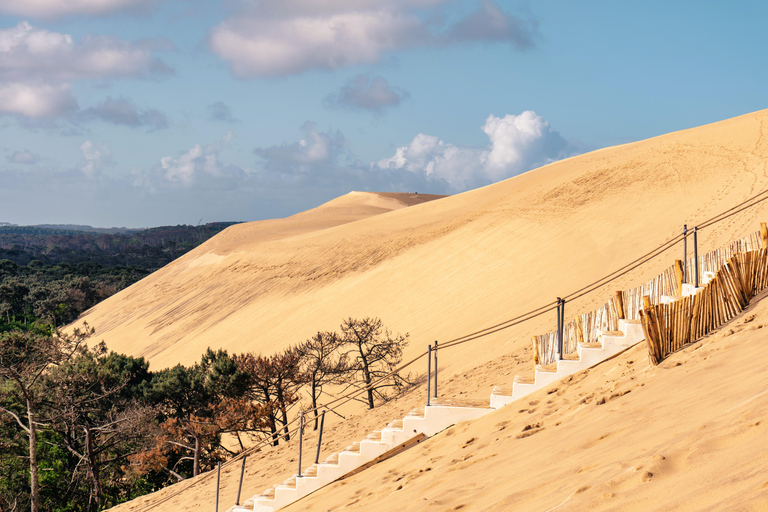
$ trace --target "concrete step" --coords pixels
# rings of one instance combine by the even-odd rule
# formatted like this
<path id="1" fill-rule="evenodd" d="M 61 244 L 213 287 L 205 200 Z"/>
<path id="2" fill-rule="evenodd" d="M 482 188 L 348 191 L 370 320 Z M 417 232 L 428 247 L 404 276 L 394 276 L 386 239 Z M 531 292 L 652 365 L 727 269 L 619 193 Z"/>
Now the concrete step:
<path id="1" fill-rule="evenodd" d="M 350 445 L 343 451 L 328 456 L 323 463 L 314 464 L 302 472 L 302 476 L 295 475 L 252 498 L 254 512 L 271 512 L 294 502 L 328 484 L 361 471 L 380 461 L 390 457 L 445 429 L 458 422 L 475 419 L 492 411 L 487 400 L 453 399 L 441 398 L 432 400 L 430 406 L 413 409 L 403 419 L 391 421 L 384 429 L 368 434 L 365 439 Z M 242 507 L 230 507 L 230 512 L 242 511 Z"/>
<path id="2" fill-rule="evenodd" d="M 598 333 L 598 343 L 578 343 L 576 353 L 566 355 L 564 358 L 548 365 L 537 365 L 534 374 L 534 378 L 526 380 L 515 378 L 511 392 L 497 387 L 492 392 L 490 402 L 491 407 L 496 408 L 502 407 L 531 393 L 547 386 L 567 376 L 595 365 L 607 359 L 631 346 L 644 340 L 644 335 L 640 322 L 636 320 L 619 320 L 619 330 L 602 332 Z"/>

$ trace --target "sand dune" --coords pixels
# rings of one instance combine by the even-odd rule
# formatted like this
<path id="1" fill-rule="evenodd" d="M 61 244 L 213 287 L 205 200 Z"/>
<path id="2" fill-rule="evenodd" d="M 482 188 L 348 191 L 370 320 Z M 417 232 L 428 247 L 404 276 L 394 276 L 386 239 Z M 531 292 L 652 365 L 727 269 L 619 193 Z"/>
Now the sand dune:
<path id="1" fill-rule="evenodd" d="M 680 232 L 683 224 L 694 225 L 768 186 L 767 167 L 768 145 L 762 130 L 768 110 L 562 161 L 485 188 L 400 209 L 414 197 L 354 193 L 290 218 L 235 226 L 128 289 L 93 308 L 84 317 L 113 350 L 148 357 L 154 368 L 195 361 L 208 346 L 270 353 L 303 340 L 319 330 L 336 329 L 344 317 L 378 316 L 394 331 L 410 332 L 414 341 L 406 357 L 421 351 L 429 341 L 449 339 L 503 320 L 568 293 L 622 265 Z M 546 317 L 446 354 L 445 362 L 456 372 L 496 356 L 489 348 L 504 354 L 528 346 L 529 334 L 549 329 L 554 320 Z M 765 219 L 767 208 L 760 206 L 701 232 L 701 250 L 715 247 L 756 228 L 758 219 Z M 670 253 L 609 287 L 568 306 L 568 316 L 587 310 L 616 288 L 633 286 L 671 264 L 680 254 Z"/>
<path id="2" fill-rule="evenodd" d="M 558 162 L 482 189 L 409 206 L 403 195 L 353 194 L 287 219 L 234 226 L 197 249 L 91 310 L 85 317 L 112 350 L 148 357 L 154 369 L 197 360 L 207 346 L 270 353 L 307 338 L 318 330 L 336 328 L 345 316 L 379 316 L 393 331 L 410 332 L 413 340 L 405 358 L 419 354 L 431 340 L 446 340 L 494 324 L 569 293 L 623 265 L 682 231 L 682 224 L 695 225 L 768 187 L 768 145 L 763 128 L 768 110 L 601 151 Z M 767 401 L 765 365 L 753 362 L 764 355 L 759 330 L 724 339 L 719 334 L 652 369 L 642 346 L 560 385 L 533 394 L 523 407 L 510 406 L 470 425 L 459 426 L 402 456 L 322 491 L 289 509 L 432 510 L 758 509 L 765 504 L 765 421 L 759 417 Z M 531 371 L 530 335 L 554 328 L 555 313 L 440 353 L 446 393 L 486 399 L 494 384 L 509 385 L 515 374 Z M 604 302 L 612 291 L 639 285 L 682 256 L 680 246 L 603 288 L 567 305 L 567 318 Z M 423 389 L 419 388 L 385 407 L 336 426 L 335 442 L 344 446 L 423 400 Z M 768 217 L 768 202 L 733 216 L 699 233 L 700 251 L 712 249 L 752 231 Z M 291 474 L 288 452 L 269 451 L 249 475 L 249 495 Z M 159 509 L 210 508 L 212 496 L 208 483 L 184 482 L 190 488 Z M 122 505 L 121 510 L 144 510 L 157 496 Z M 234 469 L 230 468 L 223 491 L 232 504 Z"/>

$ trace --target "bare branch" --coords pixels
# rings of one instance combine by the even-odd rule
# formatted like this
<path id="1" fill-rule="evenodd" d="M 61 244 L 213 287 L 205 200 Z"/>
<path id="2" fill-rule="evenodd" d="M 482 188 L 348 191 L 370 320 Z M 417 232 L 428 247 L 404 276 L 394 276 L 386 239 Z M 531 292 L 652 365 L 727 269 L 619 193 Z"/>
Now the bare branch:
<path id="1" fill-rule="evenodd" d="M 30 431 L 28 427 L 23 424 L 20 419 L 16 414 L 9 410 L 3 407 L 0 407 L 0 411 L 3 411 L 7 413 L 13 417 L 17 422 L 22 429 L 29 435 Z"/>

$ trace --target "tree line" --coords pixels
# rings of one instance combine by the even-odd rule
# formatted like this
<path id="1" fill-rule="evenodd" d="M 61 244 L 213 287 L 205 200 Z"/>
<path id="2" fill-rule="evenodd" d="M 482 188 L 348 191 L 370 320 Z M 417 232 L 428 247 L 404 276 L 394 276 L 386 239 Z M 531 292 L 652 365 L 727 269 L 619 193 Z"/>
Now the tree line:
<path id="1" fill-rule="evenodd" d="M 0 334 L 0 512 L 22 510 L 99 511 L 212 468 L 259 439 L 274 445 L 290 440 L 289 425 L 301 409 L 312 413 L 317 427 L 318 410 L 330 385 L 341 391 L 356 389 L 363 392 L 363 401 L 370 409 L 410 383 L 408 377 L 395 372 L 408 342 L 408 334 L 393 334 L 376 318 L 343 320 L 339 331 L 320 332 L 303 342 L 269 356 L 252 353 L 230 354 L 226 351 L 208 349 L 196 364 L 151 371 L 146 360 L 110 352 L 103 343 L 88 346 L 86 342 L 93 331 L 86 325 L 68 335 L 39 325 L 27 330 L 13 329 Z M 223 442 L 226 435 L 235 442 Z"/>
<path id="2" fill-rule="evenodd" d="M 27 265 L 34 262 L 38 265 L 53 265 L 64 262 L 76 264 L 81 262 L 96 263 L 103 266 L 135 266 L 155 270 L 167 264 L 237 222 L 217 222 L 196 226 L 186 225 L 166 226 L 115 233 L 109 233 L 47 228 L 35 226 L 0 226 L 0 259 L 6 259 L 20 265 Z"/>
<path id="3" fill-rule="evenodd" d="M 24 329 L 41 322 L 57 326 L 70 324 L 83 312 L 177 258 L 234 223 L 208 223 L 201 226 L 170 226 L 123 233 L 99 233 L 38 227 L 0 226 L 0 333 L 15 328 Z"/>

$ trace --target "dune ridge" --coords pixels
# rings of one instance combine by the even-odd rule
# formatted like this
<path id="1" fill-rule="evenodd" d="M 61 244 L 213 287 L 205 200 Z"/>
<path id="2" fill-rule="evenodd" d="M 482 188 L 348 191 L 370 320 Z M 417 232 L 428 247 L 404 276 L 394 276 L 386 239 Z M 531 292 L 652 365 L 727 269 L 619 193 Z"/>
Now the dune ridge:
<path id="1" fill-rule="evenodd" d="M 323 329 L 335 329 L 346 316 L 379 316 L 392 330 L 411 333 L 413 341 L 404 358 L 410 359 L 434 339 L 443 340 L 474 331 L 547 303 L 613 271 L 679 233 L 768 187 L 768 145 L 763 130 L 768 110 L 603 150 L 552 164 L 484 188 L 347 222 L 260 239 L 245 230 L 274 230 L 275 221 L 246 225 L 238 239 L 229 230 L 84 315 L 111 349 L 148 357 L 154 368 L 195 361 L 207 346 L 271 353 Z M 533 510 L 760 509 L 766 502 L 764 423 L 759 412 L 766 404 L 766 375 L 760 331 L 747 326 L 725 344 L 728 325 L 704 341 L 673 356 L 659 367 L 648 366 L 646 349 L 640 346 L 569 381 L 540 391 L 521 407 L 508 407 L 485 418 L 447 431 L 444 437 L 319 492 L 285 510 L 317 509 L 414 510 Z M 553 329 L 554 313 L 441 353 L 444 395 L 486 399 L 493 385 L 508 386 L 515 375 L 531 372 L 530 335 Z M 421 387 L 375 411 L 332 425 L 334 442 L 344 445 L 424 400 Z M 597 291 L 567 305 L 566 319 L 600 304 L 615 290 L 637 286 L 683 256 L 679 246 Z M 762 203 L 700 232 L 699 254 L 754 231 L 768 216 L 768 203 Z M 288 451 L 270 450 L 249 473 L 250 495 L 290 475 Z M 167 503 L 191 509 L 209 507 L 211 494 L 209 483 L 183 482 L 189 488 Z M 147 497 L 123 506 L 127 510 L 150 510 L 156 497 Z M 293 217 L 310 224 L 323 216 L 309 212 Z M 757 305 L 758 325 L 768 324 L 765 306 Z M 234 497 L 231 477 L 224 492 Z"/>

